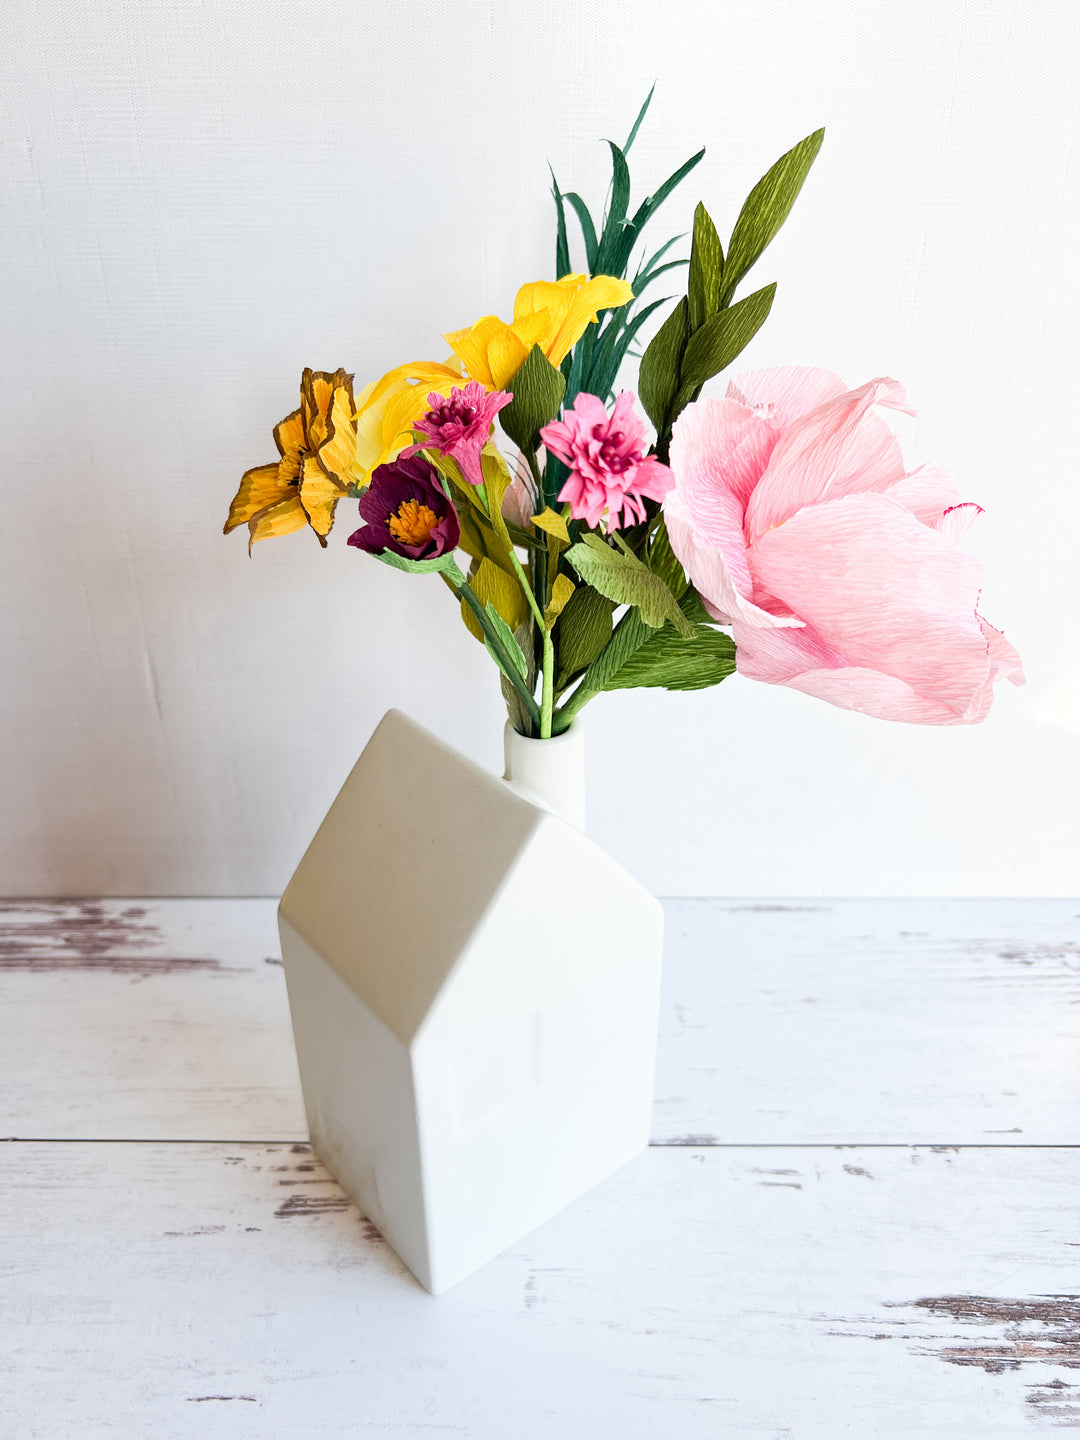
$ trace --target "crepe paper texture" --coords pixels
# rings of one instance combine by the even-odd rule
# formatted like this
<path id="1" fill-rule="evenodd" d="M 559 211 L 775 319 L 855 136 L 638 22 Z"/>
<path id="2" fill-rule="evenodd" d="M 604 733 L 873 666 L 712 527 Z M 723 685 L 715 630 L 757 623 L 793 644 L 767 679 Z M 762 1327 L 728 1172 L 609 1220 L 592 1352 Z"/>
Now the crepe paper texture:
<path id="1" fill-rule="evenodd" d="M 824 139 L 820 129 L 793 146 L 751 189 L 725 246 L 704 203 L 696 206 L 689 256 L 674 257 L 675 238 L 650 251 L 642 236 L 659 208 L 702 159 L 700 150 L 632 210 L 629 153 L 652 98 L 650 91 L 622 148 L 609 141 L 612 171 L 608 197 L 598 220 L 577 192 L 563 192 L 555 179 L 555 278 L 522 284 L 507 322 L 493 313 L 445 334 L 446 360 L 406 362 L 356 391 L 350 373 L 303 370 L 299 406 L 273 430 L 279 458 L 244 473 L 224 531 L 247 525 L 250 543 L 309 528 L 325 547 L 340 503 L 358 500 L 361 523 L 348 544 L 410 574 L 437 574 L 457 599 L 464 624 L 497 664 L 511 725 L 524 736 L 549 739 L 564 733 L 585 704 L 605 691 L 639 687 L 706 689 L 733 674 L 788 687 L 876 718 L 937 725 L 978 723 L 987 715 L 997 679 L 1024 682 L 1018 654 L 978 610 L 982 566 L 957 543 L 980 510 L 936 464 L 908 468 L 884 412 L 911 410 L 898 382 L 881 376 L 852 389 L 828 369 L 795 365 L 735 376 L 721 397 L 701 392 L 733 364 L 769 317 L 777 286 L 736 294 L 790 213 Z M 686 271 L 682 297 L 643 298 L 660 277 Z M 584 268 L 572 264 L 568 218 L 576 219 Z M 642 353 L 634 348 L 651 316 L 667 305 Z M 511 448 L 508 458 L 495 439 L 496 424 Z M 637 384 L 623 383 L 636 358 Z"/>

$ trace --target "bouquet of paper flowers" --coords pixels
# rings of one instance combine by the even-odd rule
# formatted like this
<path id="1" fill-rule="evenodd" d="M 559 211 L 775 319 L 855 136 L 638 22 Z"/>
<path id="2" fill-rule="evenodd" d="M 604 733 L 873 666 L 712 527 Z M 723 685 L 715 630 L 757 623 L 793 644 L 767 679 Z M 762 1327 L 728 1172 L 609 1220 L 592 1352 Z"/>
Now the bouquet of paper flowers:
<path id="1" fill-rule="evenodd" d="M 736 298 L 747 275 L 786 219 L 823 141 L 819 130 L 786 153 L 749 193 L 725 249 L 706 207 L 697 205 L 688 260 L 669 258 L 678 236 L 649 254 L 639 243 L 655 212 L 702 159 L 702 149 L 631 212 L 628 157 L 651 94 L 622 147 L 610 144 L 613 178 L 599 225 L 580 196 L 554 187 L 557 279 L 522 285 L 508 323 L 491 314 L 443 337 L 452 352 L 447 361 L 404 363 L 358 392 L 347 372 L 303 371 L 299 405 L 273 432 L 280 458 L 244 474 L 224 531 L 247 524 L 252 542 L 310 527 L 325 547 L 339 503 L 357 500 L 361 522 L 347 543 L 402 572 L 439 575 L 459 603 L 464 624 L 497 664 L 511 722 L 523 735 L 546 738 L 563 732 L 586 703 L 603 691 L 644 686 L 699 690 L 733 673 L 784 685 L 880 718 L 931 724 L 973 723 L 985 718 L 998 675 L 1022 683 L 1018 653 L 978 613 L 982 566 L 956 543 L 980 507 L 962 499 L 949 473 L 930 464 L 908 471 L 880 409 L 909 410 L 900 385 L 881 377 L 851 389 L 827 369 L 790 367 L 740 374 L 721 395 L 701 398 L 703 387 L 728 368 L 766 321 L 776 285 Z M 634 347 L 650 318 L 673 298 L 643 301 L 653 284 L 687 266 L 687 286 L 640 355 Z M 586 269 L 571 268 L 567 212 L 578 221 Z M 640 360 L 636 391 L 617 388 L 630 359 Z M 514 449 L 507 457 L 495 439 L 495 422 Z"/>

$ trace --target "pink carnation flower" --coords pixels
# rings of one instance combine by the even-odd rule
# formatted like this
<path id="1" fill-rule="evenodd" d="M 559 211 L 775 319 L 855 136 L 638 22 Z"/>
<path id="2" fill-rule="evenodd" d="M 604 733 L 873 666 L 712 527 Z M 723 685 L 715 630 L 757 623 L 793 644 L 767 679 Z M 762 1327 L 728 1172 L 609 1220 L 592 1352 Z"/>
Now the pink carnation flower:
<path id="1" fill-rule="evenodd" d="M 897 440 L 873 407 L 910 410 L 898 383 L 878 378 L 850 392 L 834 373 L 791 367 L 743 375 L 729 386 L 726 397 L 688 405 L 674 427 L 670 453 L 676 484 L 665 500 L 664 513 L 672 547 L 714 618 L 732 627 L 739 672 L 753 679 L 789 686 L 837 705 L 881 718 L 927 724 L 977 723 L 987 715 L 997 677 L 1023 683 L 1019 655 L 977 612 L 983 567 L 955 543 L 981 508 L 961 501 L 950 473 L 929 465 L 906 473 Z"/>
<path id="2" fill-rule="evenodd" d="M 580 392 L 572 409 L 564 411 L 562 421 L 553 421 L 539 432 L 547 449 L 570 467 L 572 473 L 559 493 L 559 500 L 570 504 L 574 519 L 584 519 L 591 529 L 606 515 L 606 529 L 612 530 L 645 520 L 644 498 L 662 500 L 675 483 L 670 469 L 646 454 L 649 438 L 645 425 L 634 409 L 635 396 L 627 391 L 619 395 L 609 418 L 602 401 L 595 395 Z"/>
<path id="3" fill-rule="evenodd" d="M 450 399 L 436 393 L 429 394 L 428 400 L 432 407 L 413 428 L 428 438 L 403 450 L 400 455 L 407 458 L 424 449 L 433 449 L 455 460 L 468 483 L 477 486 L 483 483 L 481 452 L 490 435 L 495 415 L 513 400 L 512 394 L 504 391 L 487 392 L 481 383 L 472 381 L 462 389 L 452 387 Z"/>

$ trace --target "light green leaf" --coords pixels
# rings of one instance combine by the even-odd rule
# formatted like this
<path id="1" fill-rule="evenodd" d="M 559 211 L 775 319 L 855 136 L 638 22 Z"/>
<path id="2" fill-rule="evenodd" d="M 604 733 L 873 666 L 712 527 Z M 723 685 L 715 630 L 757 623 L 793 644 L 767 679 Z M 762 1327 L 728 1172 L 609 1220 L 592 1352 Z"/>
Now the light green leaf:
<path id="1" fill-rule="evenodd" d="M 499 413 L 499 420 L 504 431 L 521 451 L 533 454 L 539 445 L 539 430 L 557 416 L 566 388 L 566 379 L 551 363 L 538 345 L 534 345 L 522 367 L 510 384 L 515 399 Z"/>
<path id="2" fill-rule="evenodd" d="M 689 335 L 688 302 L 683 298 L 654 336 L 644 353 L 640 364 L 638 390 L 642 405 L 659 434 L 663 431 L 668 414 L 680 385 L 680 370 L 683 354 Z"/>
<path id="3" fill-rule="evenodd" d="M 719 310 L 724 267 L 723 248 L 714 224 L 704 206 L 699 203 L 696 209 L 688 281 L 689 316 L 691 330 L 696 331 Z"/>
<path id="4" fill-rule="evenodd" d="M 718 683 L 734 672 L 736 647 L 729 636 L 707 625 L 697 625 L 692 628 L 692 638 L 685 638 L 666 628 L 653 632 L 606 681 L 603 690 L 644 687 L 659 687 L 671 690 L 687 690 L 707 688 Z"/>
<path id="5" fill-rule="evenodd" d="M 709 318 L 690 338 L 686 346 L 680 377 L 680 399 L 684 405 L 694 390 L 726 368 L 748 344 L 768 316 L 776 290 L 774 283 Z"/>
<path id="6" fill-rule="evenodd" d="M 485 607 L 485 611 L 498 638 L 522 681 L 526 680 L 528 672 L 528 665 L 524 654 L 515 636 L 514 632 L 489 600 Z M 490 641 L 485 637 L 485 646 L 492 658 L 499 665 L 499 658 Z"/>
<path id="7" fill-rule="evenodd" d="M 614 604 L 589 585 L 577 587 L 560 616 L 556 632 L 558 667 L 557 688 L 562 689 L 572 676 L 592 663 L 611 639 Z"/>
<path id="8" fill-rule="evenodd" d="M 387 550 L 375 556 L 381 562 L 399 570 L 415 574 L 427 574 L 439 572 L 448 572 L 457 568 L 453 552 L 437 557 L 420 561 L 401 556 L 394 552 Z"/>
<path id="9" fill-rule="evenodd" d="M 692 628 L 683 615 L 674 596 L 663 580 L 632 555 L 613 548 L 597 535 L 587 534 L 566 552 L 566 557 L 584 580 L 615 603 L 635 606 L 644 622 L 652 628 L 659 628 L 669 621 L 683 636 L 692 634 Z"/>
<path id="10" fill-rule="evenodd" d="M 738 283 L 756 261 L 784 223 L 801 189 L 808 172 L 821 147 L 825 130 L 820 129 L 803 140 L 779 160 L 756 185 L 743 206 L 733 231 L 724 275 L 721 305 L 728 303 Z"/>

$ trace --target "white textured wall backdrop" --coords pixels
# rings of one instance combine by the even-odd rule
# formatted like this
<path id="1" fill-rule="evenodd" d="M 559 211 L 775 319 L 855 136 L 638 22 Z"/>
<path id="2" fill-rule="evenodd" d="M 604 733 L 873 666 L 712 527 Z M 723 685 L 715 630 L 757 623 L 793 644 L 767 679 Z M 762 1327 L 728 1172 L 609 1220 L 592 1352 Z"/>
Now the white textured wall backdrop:
<path id="1" fill-rule="evenodd" d="M 354 369 L 359 384 L 403 359 L 444 357 L 439 333 L 509 307 L 519 283 L 550 274 L 554 245 L 546 166 L 594 200 L 604 191 L 605 134 L 621 140 L 653 79 L 657 97 L 632 159 L 640 194 L 705 142 L 708 156 L 657 224 L 657 238 L 685 227 L 700 196 L 726 233 L 749 186 L 795 140 L 824 123 L 827 142 L 790 222 L 755 274 L 780 283 L 774 314 L 745 357 L 747 364 L 802 363 L 833 367 L 853 384 L 885 372 L 903 381 L 921 415 L 903 428 L 908 460 L 948 463 L 987 510 L 968 543 L 986 560 L 985 614 L 1008 631 L 1028 662 L 1029 687 L 1003 691 L 983 728 L 934 730 L 883 724 L 737 678 L 703 693 L 620 692 L 589 707 L 592 834 L 660 894 L 1057 894 L 1075 892 L 1080 868 L 1080 655 L 1077 600 L 1080 234 L 1076 165 L 1080 12 L 1072 1 L 766 0 L 752 6 L 708 0 L 424 0 L 197 0 L 149 6 L 138 0 L 6 0 L 1 19 L 4 503 L 0 567 L 2 892 L 13 893 L 276 893 L 383 710 L 396 704 L 486 764 L 498 764 L 502 718 L 496 678 L 437 579 L 405 577 L 304 533 L 256 547 L 219 532 L 241 470 L 272 458 L 271 425 L 295 405 L 301 366 Z"/>

